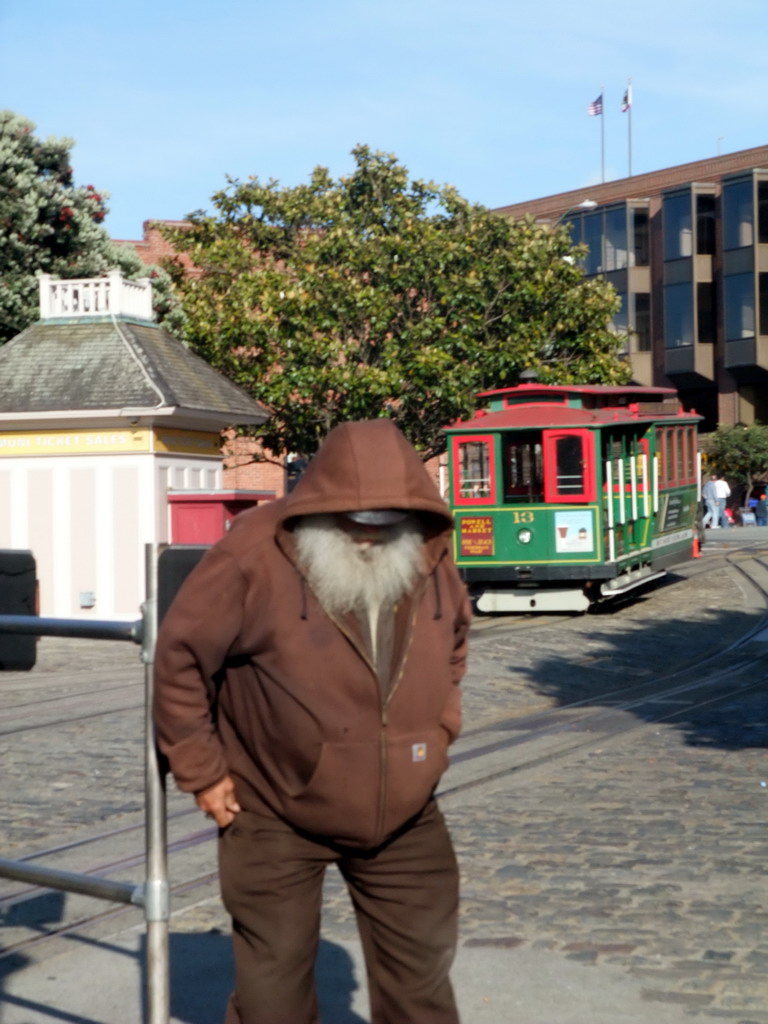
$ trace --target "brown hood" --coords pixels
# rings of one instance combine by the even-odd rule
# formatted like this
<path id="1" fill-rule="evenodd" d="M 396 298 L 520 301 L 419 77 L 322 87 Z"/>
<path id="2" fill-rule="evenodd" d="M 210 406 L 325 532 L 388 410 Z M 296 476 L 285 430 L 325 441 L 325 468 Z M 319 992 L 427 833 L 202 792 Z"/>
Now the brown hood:
<path id="1" fill-rule="evenodd" d="M 292 492 L 285 500 L 282 521 L 309 514 L 363 510 L 379 508 L 395 508 L 417 511 L 435 518 L 435 532 L 443 532 L 452 526 L 452 516 L 417 453 L 390 419 L 378 419 L 343 423 L 331 431 Z"/>

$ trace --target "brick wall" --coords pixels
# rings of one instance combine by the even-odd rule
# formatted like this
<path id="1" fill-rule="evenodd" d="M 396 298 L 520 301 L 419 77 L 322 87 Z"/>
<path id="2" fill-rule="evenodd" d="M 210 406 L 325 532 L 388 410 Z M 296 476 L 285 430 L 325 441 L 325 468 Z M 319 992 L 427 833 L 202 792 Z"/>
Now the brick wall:
<path id="1" fill-rule="evenodd" d="M 113 239 L 114 243 L 119 246 L 133 249 L 138 257 L 145 263 L 149 265 L 161 265 L 164 259 L 175 256 L 187 269 L 193 272 L 193 264 L 189 257 L 185 254 L 177 252 L 172 245 L 162 234 L 160 229 L 162 225 L 175 228 L 184 228 L 188 222 L 182 221 L 161 220 L 159 221 L 144 221 L 143 226 L 143 238 L 138 240 Z"/>
<path id="2" fill-rule="evenodd" d="M 225 432 L 223 476 L 223 489 L 240 489 L 265 490 L 274 492 L 276 498 L 284 496 L 286 485 L 286 473 L 283 460 L 267 450 L 261 449 L 257 442 L 250 438 L 236 436 L 233 430 Z M 264 459 L 258 457 L 263 453 Z"/>

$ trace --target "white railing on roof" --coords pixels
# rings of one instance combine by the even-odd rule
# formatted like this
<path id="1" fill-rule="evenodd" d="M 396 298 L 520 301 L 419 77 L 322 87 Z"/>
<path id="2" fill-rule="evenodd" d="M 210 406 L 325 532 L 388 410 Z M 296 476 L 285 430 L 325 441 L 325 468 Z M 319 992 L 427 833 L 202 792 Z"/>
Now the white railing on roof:
<path id="1" fill-rule="evenodd" d="M 119 270 L 112 270 L 104 277 L 85 279 L 59 279 L 47 274 L 39 274 L 40 316 L 42 320 L 72 317 L 129 316 L 147 320 L 154 319 L 152 304 L 152 286 L 149 279 L 125 280 Z"/>

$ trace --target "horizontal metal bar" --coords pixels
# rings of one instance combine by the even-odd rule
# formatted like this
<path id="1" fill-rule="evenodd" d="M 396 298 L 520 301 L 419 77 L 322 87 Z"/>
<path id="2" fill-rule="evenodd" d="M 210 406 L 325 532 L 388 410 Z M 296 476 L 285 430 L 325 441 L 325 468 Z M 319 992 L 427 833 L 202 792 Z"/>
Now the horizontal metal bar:
<path id="1" fill-rule="evenodd" d="M 108 620 L 95 620 L 52 618 L 46 618 L 35 616 L 9 615 L 0 615 L 0 634 L 13 634 L 98 639 L 126 640 L 141 644 L 143 633 L 143 620 L 136 620 L 131 622 Z"/>
<path id="2" fill-rule="evenodd" d="M 110 901 L 144 906 L 144 887 L 140 886 L 39 866 L 33 866 L 10 860 L 0 859 L 0 876 L 45 887 L 88 895 Z"/>

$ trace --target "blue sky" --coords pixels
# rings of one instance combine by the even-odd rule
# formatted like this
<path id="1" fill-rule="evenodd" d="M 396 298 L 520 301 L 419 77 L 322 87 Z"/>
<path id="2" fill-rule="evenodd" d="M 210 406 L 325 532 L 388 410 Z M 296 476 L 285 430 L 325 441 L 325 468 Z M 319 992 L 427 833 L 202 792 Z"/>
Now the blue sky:
<path id="1" fill-rule="evenodd" d="M 352 168 L 350 149 L 359 142 L 397 155 L 414 176 L 454 185 L 467 199 L 494 207 L 597 183 L 601 177 L 600 118 L 587 116 L 587 108 L 604 87 L 606 181 L 628 175 L 628 116 L 619 109 L 628 78 L 633 81 L 632 168 L 635 174 L 768 143 L 768 4 L 763 0 L 648 0 L 625 4 L 604 0 L 301 0 L 218 0 L 159 0 L 97 5 L 81 0 L 0 0 L 0 105 L 32 119 L 39 134 L 73 137 L 76 181 L 110 193 L 107 227 L 116 238 L 139 238 L 145 219 L 181 219 L 193 209 L 203 208 L 228 175 L 299 184 L 319 163 L 338 176 Z"/>

